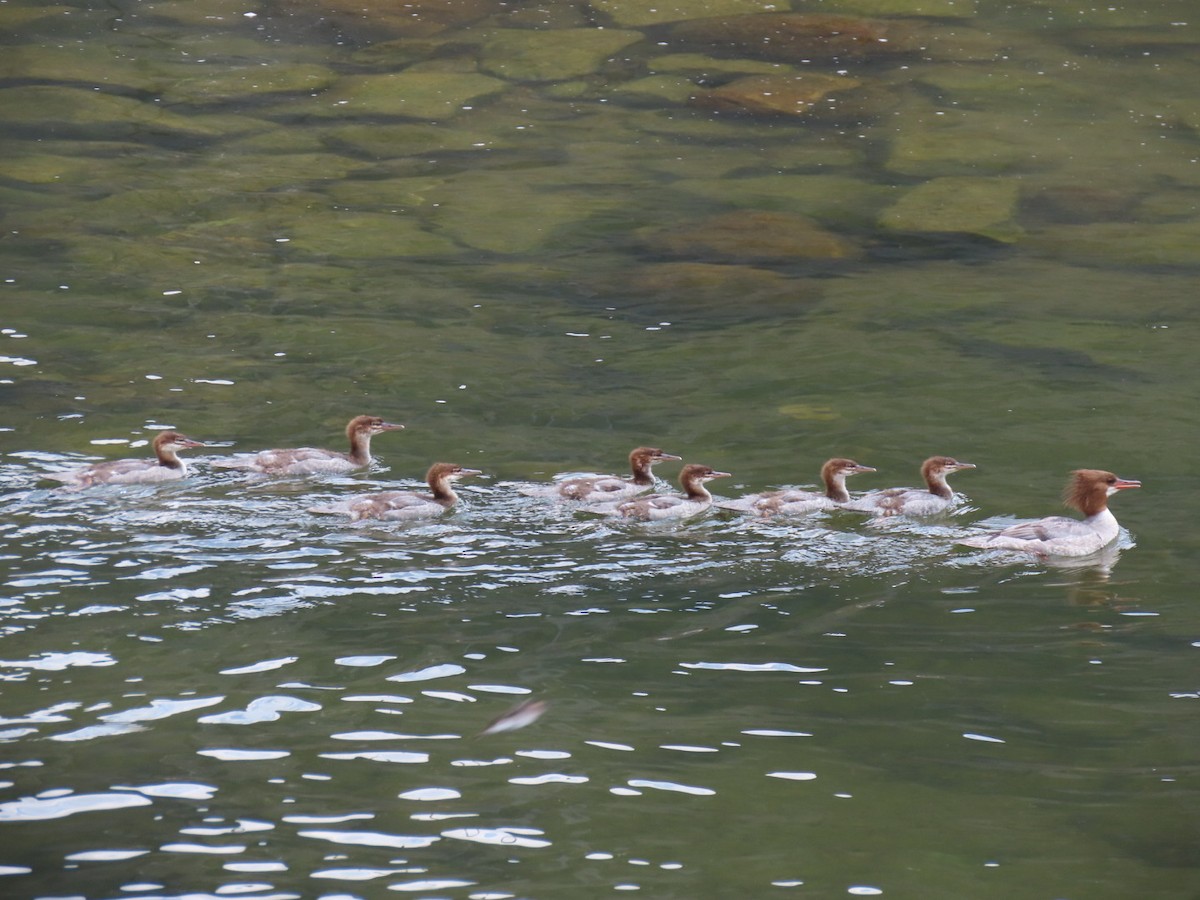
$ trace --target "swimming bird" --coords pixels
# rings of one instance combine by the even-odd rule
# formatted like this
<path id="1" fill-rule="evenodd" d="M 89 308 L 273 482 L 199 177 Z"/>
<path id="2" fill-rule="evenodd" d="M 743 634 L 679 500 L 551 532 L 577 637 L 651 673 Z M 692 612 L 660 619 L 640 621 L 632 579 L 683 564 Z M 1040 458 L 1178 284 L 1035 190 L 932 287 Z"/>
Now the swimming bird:
<path id="1" fill-rule="evenodd" d="M 94 485 L 109 484 L 148 484 L 181 479 L 187 474 L 187 468 L 183 460 L 177 456 L 178 451 L 204 446 L 203 442 L 192 439 L 176 431 L 160 431 L 154 438 L 151 445 L 155 455 L 154 459 L 121 459 L 97 463 L 84 467 L 57 473 L 49 473 L 44 477 L 61 482 L 67 489 L 78 490 Z"/>
<path id="2" fill-rule="evenodd" d="M 365 467 L 371 463 L 370 444 L 372 437 L 383 432 L 403 429 L 404 425 L 389 423 L 378 417 L 361 415 L 351 419 L 346 428 L 350 449 L 348 453 L 318 448 L 274 449 L 251 454 L 239 454 L 212 462 L 214 467 L 245 470 L 270 475 L 343 474 Z"/>
<path id="3" fill-rule="evenodd" d="M 1052 556 L 1082 556 L 1096 552 L 1115 540 L 1119 533 L 1118 521 L 1108 508 L 1108 498 L 1119 491 L 1141 487 L 1141 481 L 1121 479 L 1107 470 L 1081 469 L 1072 472 L 1063 497 L 1065 505 L 1082 513 L 1084 518 L 1080 520 L 1062 516 L 1054 516 L 1014 525 L 992 533 L 963 539 L 957 542 L 963 545 L 985 549 L 1005 549 L 1029 552 L 1041 557 Z"/>
<path id="4" fill-rule="evenodd" d="M 948 475 L 959 470 L 976 468 L 975 464 L 959 461 L 949 456 L 934 456 L 925 460 L 920 470 L 926 485 L 926 489 L 906 488 L 894 488 L 870 492 L 849 502 L 841 504 L 841 508 L 881 516 L 907 515 L 912 516 L 932 516 L 948 511 L 954 504 L 955 495 L 946 480 Z"/>
<path id="5" fill-rule="evenodd" d="M 715 470 L 708 466 L 694 463 L 683 466 L 678 480 L 684 491 L 684 495 L 653 495 L 626 501 L 616 505 L 610 514 L 628 518 L 652 521 L 685 518 L 700 514 L 712 504 L 712 496 L 705 486 L 706 481 L 723 477 L 730 477 L 730 473 Z"/>
<path id="6" fill-rule="evenodd" d="M 753 494 L 733 500 L 717 504 L 718 508 L 728 509 L 761 517 L 780 515 L 800 515 L 818 510 L 835 508 L 851 500 L 845 484 L 846 478 L 854 474 L 877 471 L 873 467 L 865 466 L 847 458 L 831 458 L 822 465 L 821 475 L 825 488 L 824 493 L 793 489 L 785 489 Z"/>
<path id="7" fill-rule="evenodd" d="M 457 503 L 458 496 L 453 489 L 453 484 L 461 478 L 483 474 L 480 470 L 466 468 L 457 464 L 440 462 L 432 465 L 427 472 L 426 481 L 430 489 L 429 495 L 412 491 L 385 491 L 360 495 L 325 506 L 311 507 L 308 512 L 320 514 L 348 515 L 353 522 L 365 519 L 404 520 L 425 518 L 442 514 Z"/>
<path id="8" fill-rule="evenodd" d="M 611 503 L 634 497 L 651 489 L 654 485 L 653 466 L 662 461 L 680 460 L 680 457 L 652 447 L 637 447 L 629 453 L 629 463 L 632 477 L 626 478 L 611 475 L 605 476 L 600 475 L 571 478 L 545 485 L 521 485 L 518 490 L 527 495 L 588 503 Z"/>

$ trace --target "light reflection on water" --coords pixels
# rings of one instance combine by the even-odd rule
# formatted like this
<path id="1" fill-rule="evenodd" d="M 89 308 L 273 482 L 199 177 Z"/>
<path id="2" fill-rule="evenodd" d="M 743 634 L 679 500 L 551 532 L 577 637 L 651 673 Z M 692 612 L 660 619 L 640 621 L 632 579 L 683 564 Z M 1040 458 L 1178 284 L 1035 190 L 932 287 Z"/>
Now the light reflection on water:
<path id="1" fill-rule="evenodd" d="M 201 474 L 182 485 L 76 494 L 27 489 L 31 473 L 10 464 L 8 548 L 20 548 L 6 582 L 5 694 L 8 789 L 0 805 L 13 871 L 34 860 L 43 890 L 204 892 L 294 891 L 310 882 L 376 883 L 416 896 L 533 896 L 562 877 L 557 859 L 573 859 L 568 881 L 675 896 L 716 895 L 709 856 L 670 837 L 681 818 L 707 822 L 762 885 L 821 885 L 823 890 L 868 895 L 879 865 L 831 865 L 792 850 L 798 838 L 836 856 L 873 831 L 897 797 L 917 808 L 933 802 L 971 821 L 980 802 L 998 819 L 1036 814 L 1060 828 L 1062 815 L 1035 811 L 1048 798 L 1072 796 L 1071 780 L 1142 777 L 1112 753 L 1129 739 L 1112 731 L 1081 682 L 1121 655 L 1112 614 L 1131 607 L 1105 578 L 1116 556 L 1077 572 L 954 552 L 950 543 L 978 513 L 928 523 L 819 514 L 792 521 L 755 521 L 721 513 L 672 527 L 628 526 L 488 487 L 472 488 L 452 516 L 411 527 L 335 524 L 302 513 L 312 495 L 360 489 L 357 481 L 264 486 Z M 1097 595 L 1100 631 L 1062 632 L 983 608 L 989 592 L 1023 582 Z M 956 843 L 970 870 L 1032 853 L 1033 838 L 1013 840 L 977 820 Z M 551 710 L 524 731 L 479 737 L 515 695 L 545 698 Z M 1008 693 L 1014 685 L 1048 676 L 1063 680 L 1052 707 Z M 1065 841 L 1078 850 L 1115 840 L 1105 826 L 1072 829 Z M 60 621 L 83 615 L 91 626 L 54 651 Z M 930 835 L 890 837 L 899 858 L 923 852 Z M 1090 765 L 1069 768 L 1059 749 L 1091 740 Z M 643 824 L 631 833 L 603 824 L 632 817 Z M 999 645 L 1010 657 L 1000 671 L 990 661 Z M 54 828 L 53 851 L 36 850 Z"/>

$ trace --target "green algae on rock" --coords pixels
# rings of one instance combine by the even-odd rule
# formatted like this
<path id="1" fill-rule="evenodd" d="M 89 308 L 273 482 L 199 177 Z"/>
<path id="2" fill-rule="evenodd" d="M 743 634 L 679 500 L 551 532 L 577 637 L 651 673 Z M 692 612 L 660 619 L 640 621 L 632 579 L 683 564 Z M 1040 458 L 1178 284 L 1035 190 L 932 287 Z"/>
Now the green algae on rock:
<path id="1" fill-rule="evenodd" d="M 827 6 L 830 12 L 883 17 L 920 17 L 954 19 L 971 18 L 977 15 L 977 0 L 834 0 Z"/>
<path id="2" fill-rule="evenodd" d="M 671 46 L 695 47 L 709 53 L 720 53 L 789 63 L 840 62 L 885 59 L 917 51 L 920 45 L 914 38 L 912 28 L 900 22 L 860 17 L 817 14 L 784 13 L 737 16 L 681 22 L 671 28 L 668 37 Z"/>
<path id="3" fill-rule="evenodd" d="M 411 209 L 425 205 L 430 195 L 444 183 L 443 178 L 398 177 L 394 178 L 372 178 L 344 179 L 331 183 L 325 193 L 337 206 L 358 209 L 385 209 L 392 211 L 399 209 Z"/>
<path id="4" fill-rule="evenodd" d="M 998 178 L 944 177 L 923 183 L 904 194 L 880 216 L 879 225 L 887 231 L 920 234 L 965 234 L 983 237 L 1003 243 L 1010 243 L 1022 238 L 1023 231 L 1014 221 L 1017 210 L 1019 189 L 1016 181 Z"/>
<path id="5" fill-rule="evenodd" d="M 423 223 L 411 215 L 339 210 L 323 210 L 298 218 L 287 227 L 288 250 L 310 257 L 341 258 L 351 260 L 443 256 L 461 253 L 461 248 L 449 240 L 426 229 Z"/>
<path id="6" fill-rule="evenodd" d="M 166 84 L 161 92 L 162 99 L 168 103 L 208 104 L 280 93 L 309 93 L 326 89 L 338 80 L 338 74 L 325 66 L 309 64 L 284 64 L 237 66 L 206 64 L 191 66 L 191 75 Z"/>
<path id="7" fill-rule="evenodd" d="M 863 84 L 859 79 L 814 72 L 790 75 L 758 75 L 739 78 L 718 88 L 693 92 L 690 98 L 692 104 L 705 109 L 760 115 L 807 116 L 814 111 L 837 105 L 835 94 L 853 90 Z"/>
<path id="8" fill-rule="evenodd" d="M 507 29 L 494 32 L 483 44 L 480 66 L 484 72 L 513 81 L 559 81 L 593 73 L 615 54 L 643 39 L 643 35 L 636 31 L 593 28 L 576 28 L 542 31 Z"/>
<path id="9" fill-rule="evenodd" d="M 643 101 L 660 106 L 665 104 L 682 105 L 688 102 L 696 92 L 696 84 L 687 76 L 676 74 L 657 74 L 614 85 L 609 92 L 611 97 L 633 101 Z"/>
<path id="10" fill-rule="evenodd" d="M 504 0 L 406 0 L 402 3 L 383 3 L 366 6 L 359 0 L 274 0 L 270 7 L 273 15 L 301 19 L 316 14 L 343 34 L 366 41 L 406 36 L 419 37 L 434 35 L 453 28 L 459 28 L 505 10 Z"/>
<path id="11" fill-rule="evenodd" d="M 192 119 L 135 99 L 68 87 L 52 86 L 25 86 L 0 89 L 0 127 L 29 127 L 44 131 L 51 129 L 59 136 L 69 135 L 89 139 L 99 137 L 150 136 L 208 138 L 218 136 L 219 132 Z"/>
<path id="12" fill-rule="evenodd" d="M 1200 267 L 1200 218 L 1183 221 L 1151 225 L 1123 223 L 1103 223 L 1074 226 L 1061 226 L 1037 232 L 1036 240 L 1029 242 L 1036 254 L 1073 264 L 1112 267 Z"/>
<path id="13" fill-rule="evenodd" d="M 448 181 L 430 198 L 437 203 L 433 218 L 436 231 L 474 249 L 503 254 L 525 253 L 563 244 L 571 235 L 594 217 L 622 207 L 621 197 L 594 192 L 550 187 L 532 188 L 528 183 L 516 188 L 510 172 L 499 171 L 460 176 Z"/>
<path id="14" fill-rule="evenodd" d="M 778 11 L 780 4 L 774 0 L 592 0 L 590 7 L 605 16 L 619 27 L 636 27 L 682 20 L 772 12 Z"/>
<path id="15" fill-rule="evenodd" d="M 739 58 L 723 58 L 711 56 L 701 53 L 668 53 L 648 58 L 644 64 L 651 74 L 684 73 L 699 77 L 710 78 L 716 76 L 788 74 L 797 71 L 791 67 L 781 63 Z"/>
<path id="16" fill-rule="evenodd" d="M 903 111 L 897 118 L 898 125 L 886 161 L 886 168 L 900 174 L 918 176 L 982 175 L 1018 172 L 1048 165 L 1032 148 L 1039 135 L 1036 129 L 1029 129 L 1028 118 L 1018 118 L 982 111 L 943 110 L 928 109 Z"/>
<path id="17" fill-rule="evenodd" d="M 655 321 L 665 316 L 678 317 L 696 316 L 715 326 L 767 316 L 782 315 L 791 318 L 808 309 L 821 297 L 821 290 L 815 282 L 799 279 L 768 269 L 745 265 L 677 261 L 645 264 L 594 281 L 591 286 L 597 293 L 621 296 L 621 310 Z"/>
<path id="18" fill-rule="evenodd" d="M 881 210 L 898 196 L 898 188 L 840 175 L 806 175 L 768 175 L 743 177 L 691 178 L 674 182 L 673 188 L 732 206 L 749 207 L 760 210 L 803 214 L 820 222 L 849 228 L 864 229 L 873 227 Z"/>
<path id="19" fill-rule="evenodd" d="M 855 259 L 861 255 L 860 249 L 850 241 L 823 228 L 808 218 L 788 213 L 751 210 L 737 210 L 697 221 L 664 229 L 649 230 L 638 234 L 642 245 L 651 252 L 673 257 L 749 263 L 787 263 L 799 261 L 829 261 Z"/>
<path id="20" fill-rule="evenodd" d="M 508 86 L 502 81 L 478 73 L 400 72 L 386 74 L 350 76 L 341 79 L 303 108 L 307 114 L 332 117 L 397 116 L 428 120 L 440 120 L 458 115 L 467 107 L 484 101 L 502 92 Z"/>
<path id="21" fill-rule="evenodd" d="M 378 161 L 432 153 L 458 153 L 491 151 L 510 148 L 518 142 L 514 135 L 495 135 L 450 125 L 419 123 L 400 124 L 359 124 L 340 126 L 326 132 L 325 141 L 329 147 L 345 148 L 351 152 L 368 156 Z"/>

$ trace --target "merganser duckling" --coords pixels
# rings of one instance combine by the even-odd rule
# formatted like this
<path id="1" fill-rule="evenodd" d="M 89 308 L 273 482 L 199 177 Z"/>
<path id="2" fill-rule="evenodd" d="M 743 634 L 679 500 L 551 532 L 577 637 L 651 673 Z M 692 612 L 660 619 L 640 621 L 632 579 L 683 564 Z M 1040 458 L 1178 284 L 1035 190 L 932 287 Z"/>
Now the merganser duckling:
<path id="1" fill-rule="evenodd" d="M 361 415 L 351 419 L 346 428 L 350 449 L 349 453 L 315 448 L 280 449 L 268 450 L 253 454 L 240 454 L 212 462 L 215 467 L 247 470 L 270 475 L 344 474 L 371 464 L 370 441 L 374 435 L 387 431 L 404 429 L 403 425 L 389 423 L 378 417 Z"/>
<path id="2" fill-rule="evenodd" d="M 650 490 L 654 484 L 652 467 L 659 462 L 682 459 L 678 456 L 650 447 L 637 447 L 629 453 L 629 463 L 632 477 L 628 479 L 616 476 L 592 476 L 572 478 L 548 485 L 533 485 L 520 487 L 521 492 L 531 496 L 537 496 L 588 503 L 611 503 L 631 498 Z"/>
<path id="3" fill-rule="evenodd" d="M 948 456 L 933 456 L 923 462 L 921 470 L 926 486 L 925 490 L 910 488 L 894 488 L 871 492 L 855 500 L 842 504 L 840 508 L 882 516 L 908 515 L 913 516 L 932 516 L 948 511 L 954 503 L 954 493 L 947 483 L 946 476 L 960 470 L 977 468 L 974 464 L 959 461 Z"/>
<path id="4" fill-rule="evenodd" d="M 832 458 L 825 462 L 820 472 L 825 488 L 825 493 L 793 489 L 785 489 L 754 494 L 734 500 L 717 504 L 719 508 L 728 509 L 761 517 L 780 515 L 800 515 L 818 510 L 834 508 L 851 500 L 845 484 L 846 478 L 854 474 L 877 471 L 874 467 L 865 466 L 847 458 Z"/>
<path id="5" fill-rule="evenodd" d="M 1086 517 L 1081 520 L 1060 516 L 1047 517 L 1036 521 L 1016 524 L 999 531 L 958 541 L 962 545 L 986 549 L 1006 549 L 1029 552 L 1041 556 L 1083 556 L 1096 552 L 1115 540 L 1119 532 L 1119 524 L 1107 506 L 1107 498 L 1121 490 L 1141 487 L 1141 481 L 1121 479 L 1107 470 L 1081 469 L 1073 472 L 1064 493 L 1064 505 L 1078 510 Z"/>
<path id="6" fill-rule="evenodd" d="M 178 451 L 204 446 L 203 442 L 191 439 L 175 431 L 164 431 L 157 434 L 152 441 L 155 459 L 122 459 L 103 462 L 72 470 L 47 474 L 46 478 L 58 481 L 70 490 L 79 490 L 93 485 L 110 484 L 146 484 L 182 479 L 188 472 L 182 459 L 177 456 Z"/>
<path id="7" fill-rule="evenodd" d="M 365 519 L 404 520 L 430 517 L 439 515 L 454 506 L 459 499 L 453 488 L 453 483 L 464 477 L 483 474 L 480 470 L 466 468 L 453 463 L 434 463 L 425 475 L 431 493 L 425 494 L 409 491 L 385 491 L 357 496 L 328 506 L 311 507 L 309 513 L 348 515 L 353 522 Z"/>
<path id="8" fill-rule="evenodd" d="M 712 496 L 705 486 L 705 482 L 722 477 L 730 477 L 730 473 L 715 470 L 708 466 L 697 464 L 688 464 L 682 468 L 679 478 L 679 482 L 684 491 L 684 495 L 657 495 L 631 500 L 618 504 L 612 513 L 627 518 L 653 521 L 667 519 L 687 518 L 701 513 L 712 504 Z"/>

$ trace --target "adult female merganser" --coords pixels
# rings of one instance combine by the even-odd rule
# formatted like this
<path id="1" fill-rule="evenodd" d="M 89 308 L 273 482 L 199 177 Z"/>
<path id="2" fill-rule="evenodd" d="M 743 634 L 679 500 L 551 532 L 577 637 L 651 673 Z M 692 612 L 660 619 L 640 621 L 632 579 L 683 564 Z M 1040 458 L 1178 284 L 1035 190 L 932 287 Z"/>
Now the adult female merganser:
<path id="1" fill-rule="evenodd" d="M 403 520 L 429 517 L 439 515 L 454 506 L 459 496 L 453 491 L 453 483 L 464 477 L 483 474 L 480 470 L 465 468 L 453 463 L 434 463 L 425 475 L 431 493 L 425 494 L 409 491 L 387 491 L 361 495 L 327 506 L 311 507 L 310 513 L 348 515 L 352 521 L 367 519 Z"/>
<path id="2" fill-rule="evenodd" d="M 177 455 L 178 451 L 204 446 L 202 442 L 191 439 L 175 431 L 164 431 L 157 434 L 152 441 L 155 459 L 123 459 L 103 462 L 64 472 L 46 474 L 46 478 L 58 481 L 71 490 L 79 490 L 90 486 L 102 484 L 147 484 L 183 478 L 187 472 L 185 464 Z"/>
<path id="3" fill-rule="evenodd" d="M 387 431 L 403 429 L 403 425 L 389 423 L 378 417 L 361 415 L 351 419 L 346 428 L 350 449 L 349 453 L 313 448 L 282 449 L 268 450 L 253 454 L 240 454 L 212 462 L 215 467 L 247 470 L 270 475 L 338 474 L 350 472 L 371 464 L 370 443 L 372 436 Z"/>
<path id="4" fill-rule="evenodd" d="M 655 521 L 656 520 L 684 518 L 701 513 L 711 505 L 712 497 L 704 483 L 715 478 L 730 477 L 730 473 L 718 471 L 702 464 L 687 464 L 682 469 L 678 480 L 684 491 L 684 495 L 657 495 L 626 501 L 615 506 L 612 513 L 627 518 Z"/>
<path id="5" fill-rule="evenodd" d="M 721 508 L 763 517 L 779 515 L 800 515 L 818 510 L 834 508 L 851 500 L 845 485 L 846 478 L 854 474 L 877 471 L 874 467 L 865 466 L 847 458 L 832 458 L 825 462 L 820 472 L 825 488 L 825 493 L 792 489 L 779 490 L 760 493 L 717 504 Z"/>
<path id="6" fill-rule="evenodd" d="M 1081 469 L 1073 472 L 1064 493 L 1064 504 L 1081 512 L 1086 517 L 1081 520 L 1060 516 L 1047 517 L 1036 521 L 1017 524 L 996 532 L 957 541 L 963 545 L 986 549 L 1008 549 L 1028 552 L 1041 556 L 1082 556 L 1096 552 L 1112 542 L 1119 534 L 1119 524 L 1107 506 L 1107 498 L 1121 490 L 1141 487 L 1141 481 L 1121 479 L 1107 470 Z"/>
<path id="7" fill-rule="evenodd" d="M 869 513 L 879 516 L 892 516 L 899 515 L 922 516 L 936 515 L 948 511 L 953 504 L 955 495 L 946 480 L 947 475 L 959 470 L 977 468 L 974 464 L 959 461 L 948 456 L 934 456 L 924 461 L 921 470 L 926 486 L 925 490 L 910 488 L 894 488 L 871 492 L 857 499 L 840 505 L 844 509 Z"/>
<path id="8" fill-rule="evenodd" d="M 662 461 L 677 460 L 681 457 L 651 447 L 637 447 L 629 453 L 629 461 L 632 477 L 628 479 L 615 476 L 592 476 L 572 478 L 551 484 L 522 486 L 520 491 L 530 496 L 537 496 L 588 503 L 611 503 L 634 497 L 651 489 L 654 484 L 652 466 Z"/>

